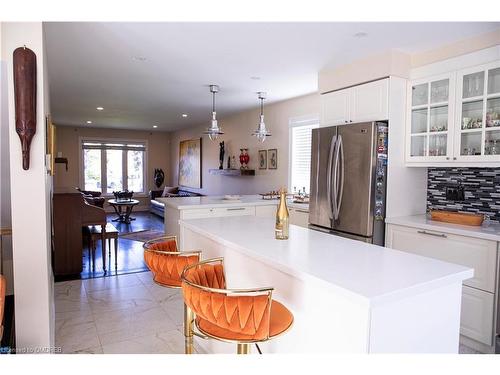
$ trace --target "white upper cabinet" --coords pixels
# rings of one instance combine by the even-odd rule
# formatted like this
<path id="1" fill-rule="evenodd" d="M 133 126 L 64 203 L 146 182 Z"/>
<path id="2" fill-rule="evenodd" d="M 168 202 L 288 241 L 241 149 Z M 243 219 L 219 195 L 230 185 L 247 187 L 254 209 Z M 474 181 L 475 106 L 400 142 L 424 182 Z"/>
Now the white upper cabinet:
<path id="1" fill-rule="evenodd" d="M 411 81 L 408 86 L 408 103 L 406 127 L 406 161 L 408 165 L 430 166 L 443 164 L 471 166 L 487 163 L 500 165 L 500 61 L 425 79 Z"/>
<path id="2" fill-rule="evenodd" d="M 348 122 L 349 118 L 349 89 L 332 92 L 321 96 L 322 100 L 322 111 L 321 126 L 327 126 L 343 124 Z"/>
<path id="3" fill-rule="evenodd" d="M 330 126 L 361 122 L 383 120 L 388 119 L 388 109 L 389 79 L 384 79 L 365 84 L 321 95 L 322 101 L 322 111 L 321 126 Z"/>
<path id="4" fill-rule="evenodd" d="M 458 131 L 455 138 L 456 156 L 458 161 L 487 161 L 500 162 L 500 61 L 479 67 L 463 70 L 457 73 L 457 108 L 457 125 Z"/>
<path id="5" fill-rule="evenodd" d="M 425 79 L 416 80 L 409 83 L 407 95 L 410 104 L 407 113 L 407 131 L 406 148 L 407 160 L 418 162 L 432 161 L 436 162 L 451 161 L 453 156 L 453 129 L 454 107 L 454 96 L 455 74 L 447 74 Z"/>
<path id="6" fill-rule="evenodd" d="M 357 86 L 351 88 L 350 103 L 350 122 L 360 122 L 382 120 L 388 119 L 388 107 L 389 85 L 389 79 L 385 79 Z"/>

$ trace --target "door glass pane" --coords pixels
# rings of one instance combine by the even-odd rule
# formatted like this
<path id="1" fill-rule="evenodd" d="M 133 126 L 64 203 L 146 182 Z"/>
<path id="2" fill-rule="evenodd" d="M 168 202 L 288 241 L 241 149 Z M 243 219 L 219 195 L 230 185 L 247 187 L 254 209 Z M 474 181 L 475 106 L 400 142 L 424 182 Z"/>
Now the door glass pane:
<path id="1" fill-rule="evenodd" d="M 496 98 L 494 99 L 488 99 L 487 102 L 486 125 L 486 127 L 499 127 L 500 125 L 500 98 Z"/>
<path id="2" fill-rule="evenodd" d="M 412 110 L 412 120 L 411 129 L 413 134 L 427 132 L 427 114 L 428 112 L 426 108 L 424 109 Z"/>
<path id="3" fill-rule="evenodd" d="M 485 134 L 485 154 L 488 155 L 500 155 L 500 130 L 493 130 L 491 131 L 486 131 Z"/>
<path id="4" fill-rule="evenodd" d="M 445 79 L 440 81 L 432 82 L 431 85 L 431 103 L 435 103 L 444 102 L 448 101 L 449 91 L 449 79 Z"/>
<path id="5" fill-rule="evenodd" d="M 101 191 L 101 150 L 91 149 L 83 149 L 84 157 L 84 190 L 93 191 Z"/>
<path id="6" fill-rule="evenodd" d="M 447 134 L 434 134 L 429 136 L 429 156 L 446 156 L 447 152 Z"/>
<path id="7" fill-rule="evenodd" d="M 462 108 L 462 129 L 474 129 L 482 127 L 482 120 L 483 100 L 478 101 L 463 103 Z"/>
<path id="8" fill-rule="evenodd" d="M 484 72 L 478 72 L 463 76 L 463 93 L 462 98 L 468 98 L 483 95 L 484 91 Z"/>
<path id="9" fill-rule="evenodd" d="M 496 68 L 488 71 L 488 94 L 491 94 L 500 93 L 500 68 Z"/>
<path id="10" fill-rule="evenodd" d="M 430 109 L 430 132 L 441 131 L 446 131 L 448 128 L 448 106 L 441 106 L 439 107 L 435 107 Z"/>
<path id="11" fill-rule="evenodd" d="M 481 155 L 481 132 L 470 132 L 468 133 L 462 133 L 461 138 L 461 149 L 460 151 L 461 155 Z"/>
<path id="12" fill-rule="evenodd" d="M 423 135 L 425 136 L 415 136 L 411 137 L 411 156 L 425 156 L 426 154 L 426 146 L 427 136 Z"/>
<path id="13" fill-rule="evenodd" d="M 127 153 L 127 169 L 128 189 L 129 191 L 138 192 L 143 192 L 143 159 L 144 151 L 132 151 L 128 150 Z"/>
<path id="14" fill-rule="evenodd" d="M 424 84 L 417 85 L 412 87 L 412 106 L 423 105 L 428 103 L 428 84 L 426 83 Z"/>
<path id="15" fill-rule="evenodd" d="M 111 193 L 114 191 L 119 191 L 123 190 L 122 177 L 122 150 L 106 150 L 106 167 L 107 183 L 107 187 L 106 192 Z"/>

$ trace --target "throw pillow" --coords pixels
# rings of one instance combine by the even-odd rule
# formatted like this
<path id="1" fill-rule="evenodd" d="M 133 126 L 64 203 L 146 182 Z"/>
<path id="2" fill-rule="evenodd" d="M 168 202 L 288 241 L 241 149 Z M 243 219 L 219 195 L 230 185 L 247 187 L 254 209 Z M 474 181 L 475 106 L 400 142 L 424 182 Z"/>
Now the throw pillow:
<path id="1" fill-rule="evenodd" d="M 178 188 L 176 187 L 171 187 L 165 186 L 161 196 L 163 197 L 167 197 L 172 194 L 176 194 L 178 190 Z"/>

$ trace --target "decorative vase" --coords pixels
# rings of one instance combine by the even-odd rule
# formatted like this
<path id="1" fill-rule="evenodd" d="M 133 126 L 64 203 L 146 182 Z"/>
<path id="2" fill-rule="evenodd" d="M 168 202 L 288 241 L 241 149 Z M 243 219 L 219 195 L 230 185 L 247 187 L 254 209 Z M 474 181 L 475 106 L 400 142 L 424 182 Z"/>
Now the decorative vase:
<path id="1" fill-rule="evenodd" d="M 241 165 L 240 169 L 248 169 L 248 165 L 250 158 L 248 154 L 248 150 L 247 148 L 244 148 L 240 149 L 241 153 L 240 152 L 239 160 Z"/>

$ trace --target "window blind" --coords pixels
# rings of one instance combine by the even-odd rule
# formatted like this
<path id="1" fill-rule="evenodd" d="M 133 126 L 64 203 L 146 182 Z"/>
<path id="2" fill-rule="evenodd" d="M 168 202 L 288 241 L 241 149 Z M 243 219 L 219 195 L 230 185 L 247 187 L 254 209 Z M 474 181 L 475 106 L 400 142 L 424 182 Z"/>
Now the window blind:
<path id="1" fill-rule="evenodd" d="M 82 148 L 85 149 L 113 150 L 123 150 L 142 151 L 146 151 L 146 147 L 144 143 L 134 142 L 121 142 L 97 141 L 82 141 Z"/>
<path id="2" fill-rule="evenodd" d="M 309 193 L 310 187 L 310 172 L 311 152 L 312 130 L 318 126 L 317 124 L 314 125 L 294 126 L 291 130 L 292 135 L 291 164 L 291 189 L 297 188 L 296 189 L 301 191 L 305 187 L 306 192 Z"/>

